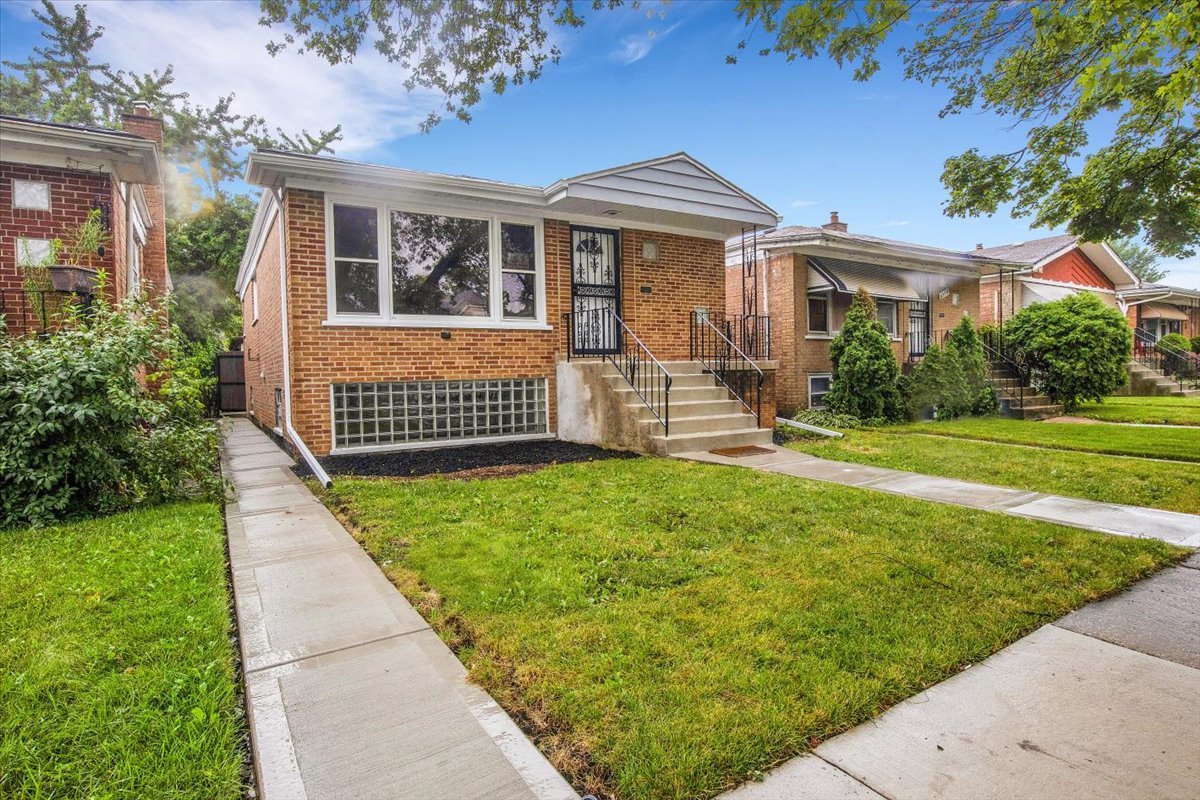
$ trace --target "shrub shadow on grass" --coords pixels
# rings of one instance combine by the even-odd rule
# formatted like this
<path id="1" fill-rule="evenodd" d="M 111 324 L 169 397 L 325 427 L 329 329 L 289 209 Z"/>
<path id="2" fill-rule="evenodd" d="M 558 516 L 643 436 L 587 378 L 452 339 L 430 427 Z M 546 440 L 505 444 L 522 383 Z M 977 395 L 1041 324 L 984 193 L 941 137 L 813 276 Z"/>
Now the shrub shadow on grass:
<path id="1" fill-rule="evenodd" d="M 481 478 L 523 471 L 504 469 L 509 468 L 641 457 L 636 453 L 556 440 L 538 440 L 534 441 L 468 445 L 427 449 L 326 456 L 318 459 L 322 467 L 332 476 L 415 477 L 440 474 L 477 473 Z M 313 474 L 302 461 L 292 469 L 298 476 L 305 477 Z"/>

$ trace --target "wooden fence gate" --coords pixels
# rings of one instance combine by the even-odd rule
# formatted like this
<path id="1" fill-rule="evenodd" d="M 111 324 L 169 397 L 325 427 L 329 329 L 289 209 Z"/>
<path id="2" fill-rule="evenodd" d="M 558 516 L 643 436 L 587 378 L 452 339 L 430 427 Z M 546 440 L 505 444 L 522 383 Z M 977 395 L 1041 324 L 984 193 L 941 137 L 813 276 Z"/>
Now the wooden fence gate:
<path id="1" fill-rule="evenodd" d="M 218 381 L 217 394 L 217 411 L 221 413 L 242 412 L 246 411 L 244 356 L 243 352 L 223 352 L 217 354 L 215 360 L 215 369 Z"/>

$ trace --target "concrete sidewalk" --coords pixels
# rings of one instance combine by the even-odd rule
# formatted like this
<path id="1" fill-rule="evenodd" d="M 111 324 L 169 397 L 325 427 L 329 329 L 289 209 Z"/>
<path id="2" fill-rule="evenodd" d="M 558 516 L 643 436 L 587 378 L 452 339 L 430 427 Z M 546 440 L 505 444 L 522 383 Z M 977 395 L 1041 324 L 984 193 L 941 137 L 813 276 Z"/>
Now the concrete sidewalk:
<path id="1" fill-rule="evenodd" d="M 292 460 L 248 420 L 233 419 L 223 422 L 222 471 L 235 488 L 226 515 L 252 741 L 261 797 L 270 800 L 334 798 L 494 799 L 555 800 L 578 797 L 490 696 L 467 681 L 464 667 L 330 513 L 289 470 Z"/>
<path id="2" fill-rule="evenodd" d="M 1200 547 L 1200 516 L 1168 511 L 1064 497 L 871 466 L 828 460 L 773 445 L 770 453 L 734 458 L 703 452 L 680 453 L 675 456 L 683 459 L 743 467 L 903 495 L 1090 529 L 1106 533 L 1159 539 L 1187 547 Z"/>
<path id="3" fill-rule="evenodd" d="M 1036 632 L 961 673 L 770 772 L 763 781 L 747 784 L 722 796 L 726 800 L 1045 800 L 1128 800 L 1192 800 L 1200 796 L 1200 596 L 1200 556 L 1193 556 L 1187 565 L 1166 570 L 1120 595 L 1084 608 Z"/>

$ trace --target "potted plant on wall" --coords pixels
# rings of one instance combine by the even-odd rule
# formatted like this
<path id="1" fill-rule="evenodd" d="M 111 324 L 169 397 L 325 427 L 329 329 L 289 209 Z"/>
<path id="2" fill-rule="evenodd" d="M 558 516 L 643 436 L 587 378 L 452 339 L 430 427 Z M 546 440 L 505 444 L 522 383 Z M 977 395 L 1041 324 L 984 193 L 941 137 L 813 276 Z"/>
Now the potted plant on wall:
<path id="1" fill-rule="evenodd" d="M 102 258 L 111 241 L 111 237 L 103 222 L 100 209 L 91 209 L 85 220 L 66 229 L 62 238 L 53 240 L 53 263 L 47 267 L 52 286 L 56 291 L 87 295 L 93 294 L 99 279 L 99 270 L 94 266 L 97 259 Z"/>

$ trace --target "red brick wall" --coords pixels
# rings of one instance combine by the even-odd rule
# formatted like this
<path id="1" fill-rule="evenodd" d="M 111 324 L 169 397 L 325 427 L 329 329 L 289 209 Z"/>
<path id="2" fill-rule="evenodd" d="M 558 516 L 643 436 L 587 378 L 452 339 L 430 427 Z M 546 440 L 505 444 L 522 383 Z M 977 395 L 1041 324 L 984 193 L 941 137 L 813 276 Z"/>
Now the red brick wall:
<path id="1" fill-rule="evenodd" d="M 282 309 L 280 300 L 279 241 L 280 220 L 277 215 L 269 230 L 257 266 L 253 285 L 247 287 L 242 303 L 242 310 L 245 339 L 243 343 L 247 408 L 265 427 L 275 427 L 275 389 L 283 389 Z M 254 313 L 254 286 L 257 286 L 259 315 L 256 321 Z"/>
<path id="2" fill-rule="evenodd" d="M 1080 250 L 1076 248 L 1051 261 L 1035 276 L 1042 279 L 1112 290 L 1114 285 Z"/>
<path id="3" fill-rule="evenodd" d="M 331 383 L 441 379 L 546 378 L 550 403 L 549 432 L 556 431 L 555 365 L 566 344 L 560 318 L 570 307 L 570 224 L 549 219 L 544 224 L 547 330 L 509 330 L 327 326 L 321 324 L 327 316 L 325 209 L 322 193 L 290 189 L 285 195 L 284 224 L 288 266 L 289 338 L 293 426 L 316 454 L 326 454 L 332 447 L 330 388 Z M 629 229 L 621 230 L 622 310 L 626 322 L 661 361 L 689 358 L 688 312 L 698 307 L 719 310 L 725 307 L 723 242 Z M 261 334 L 256 341 L 249 311 L 244 316 L 249 347 L 269 347 Z M 643 257 L 643 242 L 648 239 L 658 242 L 659 259 L 649 263 Z M 266 306 L 276 304 L 266 293 L 260 276 L 260 327 L 265 324 Z M 266 408 L 259 400 L 257 386 L 271 386 L 269 378 L 256 383 L 255 409 Z M 443 330 L 450 332 L 450 340 L 442 339 Z"/>
<path id="4" fill-rule="evenodd" d="M 154 300 L 166 293 L 168 284 L 168 269 L 166 249 L 165 198 L 163 186 L 146 184 L 143 188 L 147 205 L 153 224 L 147 231 L 147 240 L 142 250 L 141 263 L 142 290 Z M 124 131 L 154 142 L 161 154 L 163 142 L 163 124 L 161 120 L 144 113 L 135 113 L 122 115 L 122 127 Z M 170 169 L 169 165 L 163 164 L 162 169 Z"/>
<path id="5" fill-rule="evenodd" d="M 3 293 L 9 333 L 16 335 L 38 325 L 37 317 L 23 293 L 24 271 L 17 264 L 16 239 L 21 238 L 44 239 L 61 238 L 68 227 L 85 222 L 94 201 L 109 201 L 113 194 L 109 176 L 98 173 L 0 162 L 0 289 Z M 50 183 L 51 209 L 46 211 L 13 208 L 12 189 L 14 179 Z M 97 257 L 91 266 L 105 270 L 110 278 L 114 275 L 114 247 L 109 247 L 103 257 Z"/>

